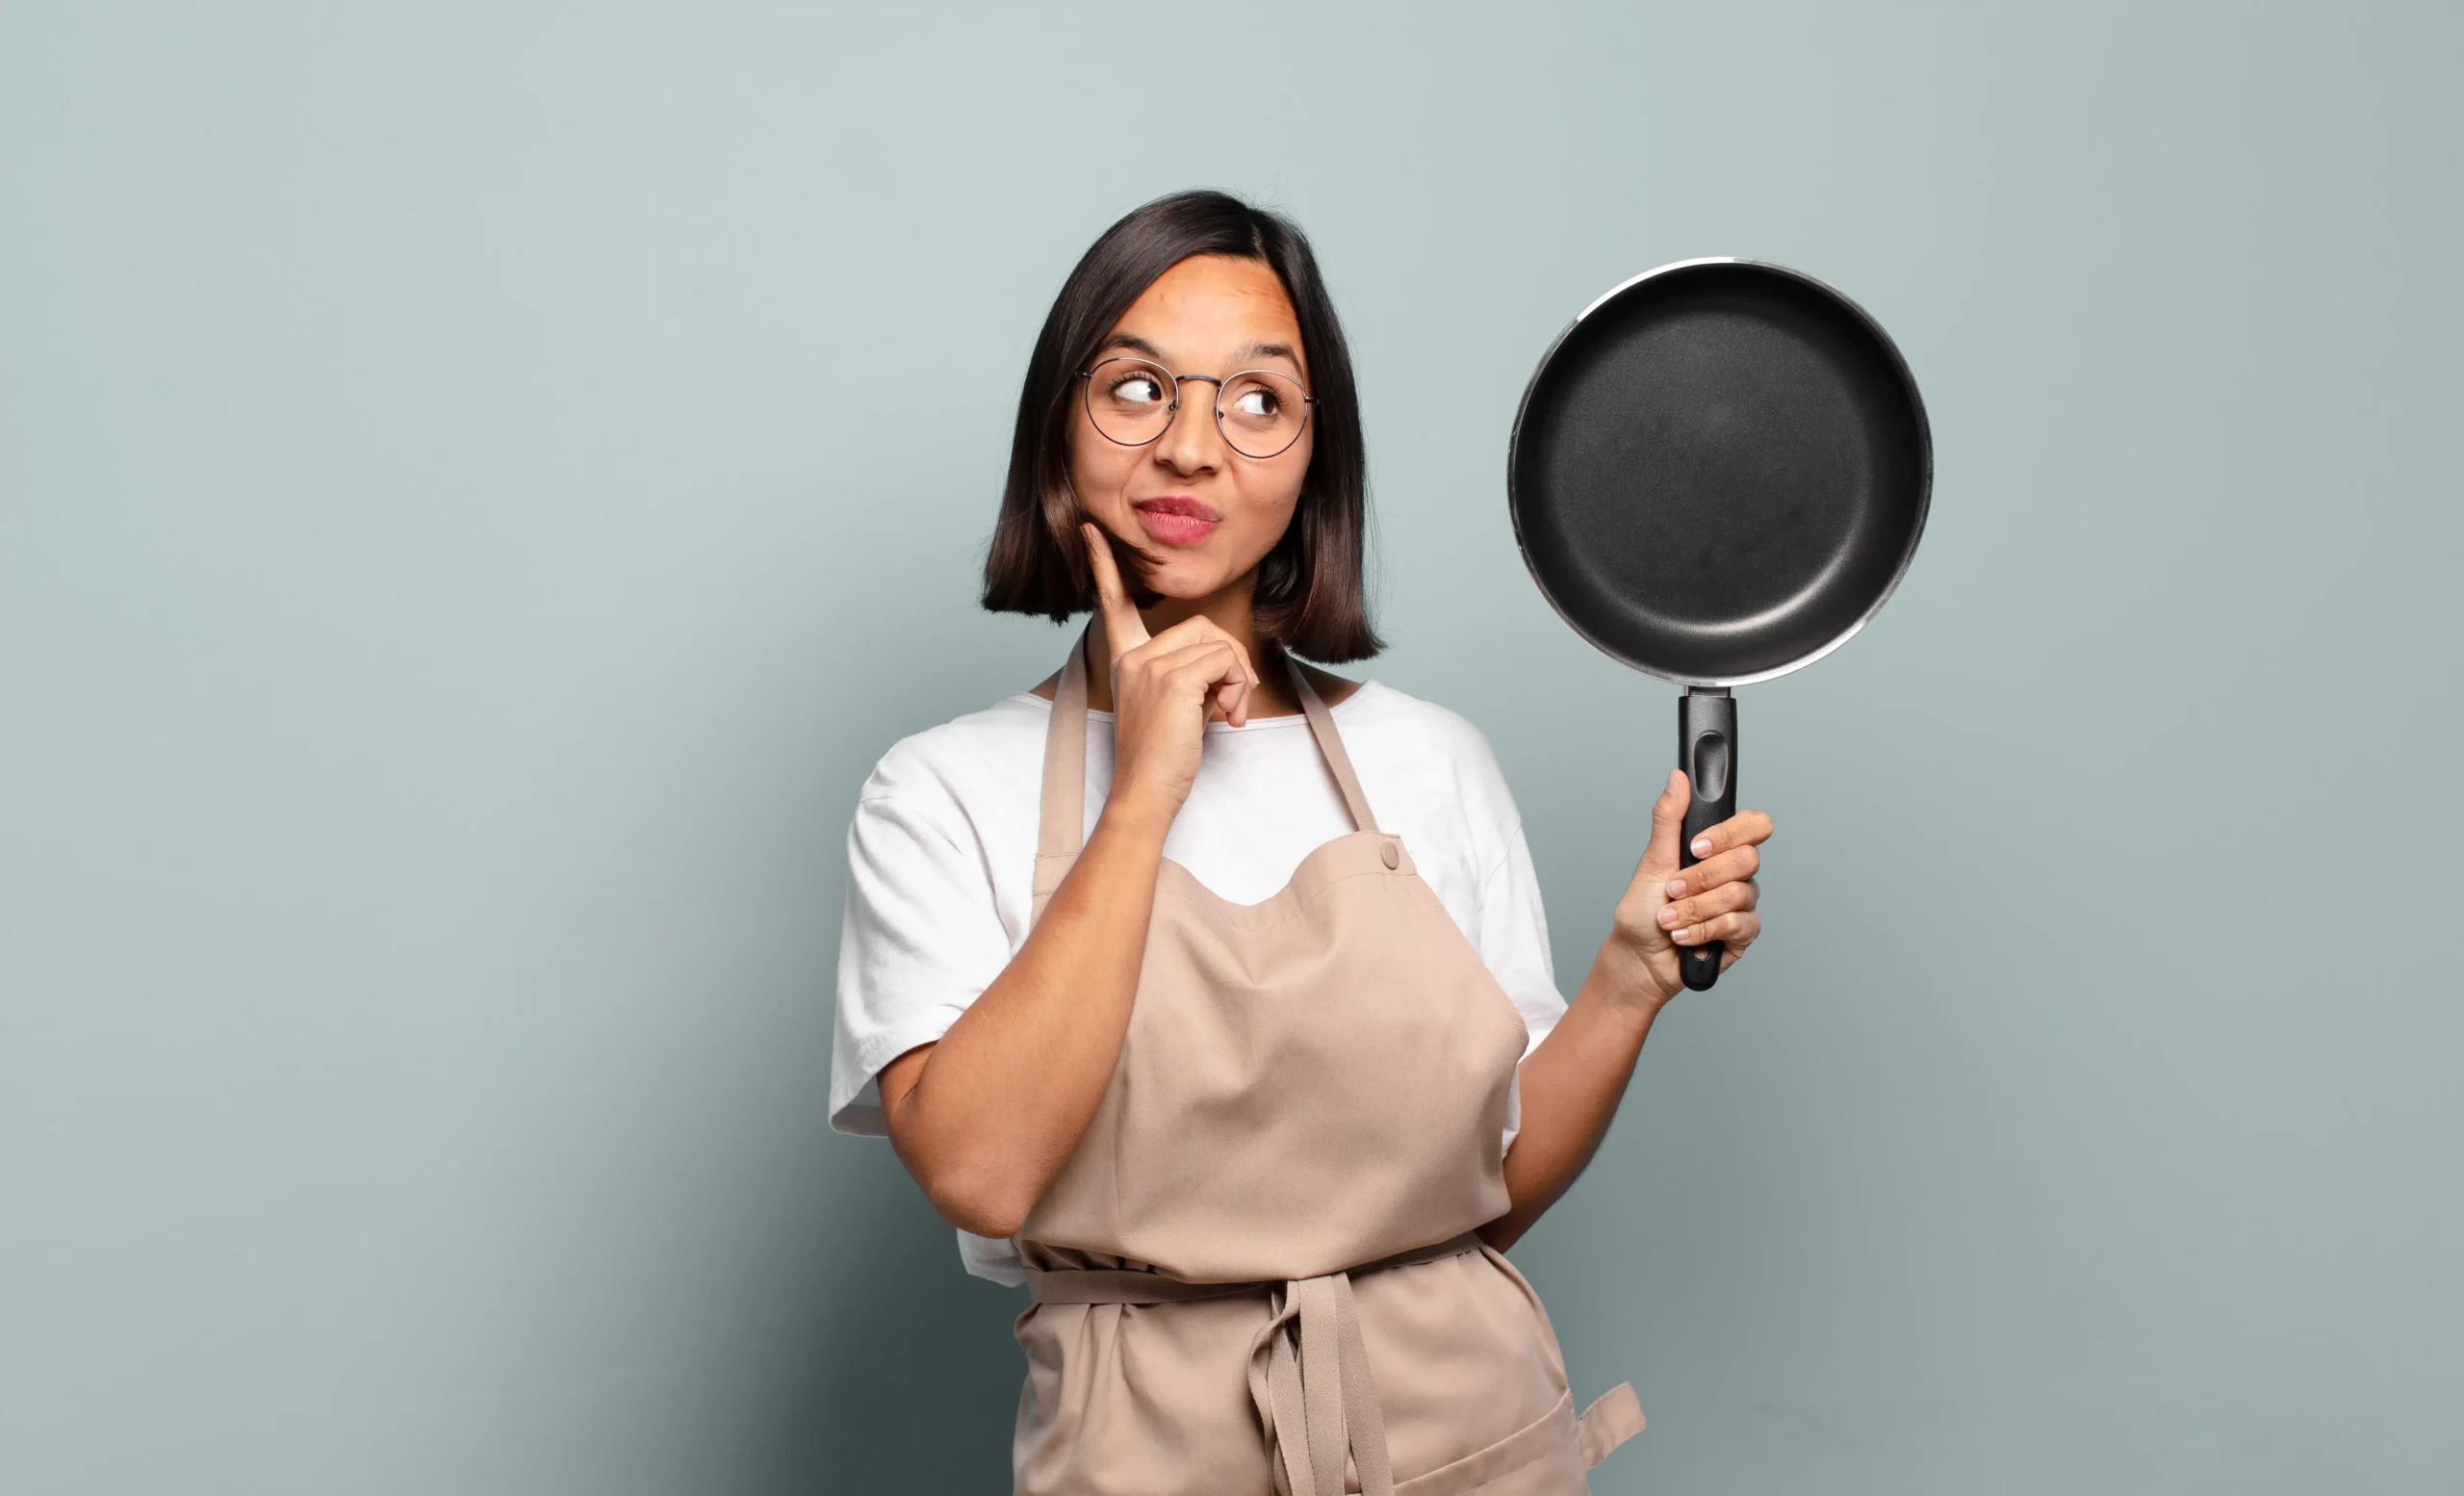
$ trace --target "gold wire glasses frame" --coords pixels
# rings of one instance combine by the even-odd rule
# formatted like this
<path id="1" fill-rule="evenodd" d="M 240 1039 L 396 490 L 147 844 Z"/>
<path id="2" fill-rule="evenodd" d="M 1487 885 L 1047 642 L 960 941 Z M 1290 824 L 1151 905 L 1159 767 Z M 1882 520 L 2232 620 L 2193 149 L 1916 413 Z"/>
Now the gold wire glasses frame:
<path id="1" fill-rule="evenodd" d="M 1293 376 L 1270 370 L 1247 370 L 1221 378 L 1197 374 L 1175 374 L 1147 359 L 1115 356 L 1076 374 L 1086 382 L 1086 409 L 1098 433 L 1120 446 L 1137 447 L 1150 444 L 1168 432 L 1178 412 L 1180 384 L 1192 379 L 1216 385 L 1214 413 L 1219 433 L 1232 450 L 1253 459 L 1271 458 L 1292 448 L 1306 427 L 1315 398 Z M 1130 392 L 1140 384 L 1151 385 L 1151 395 L 1142 398 Z"/>

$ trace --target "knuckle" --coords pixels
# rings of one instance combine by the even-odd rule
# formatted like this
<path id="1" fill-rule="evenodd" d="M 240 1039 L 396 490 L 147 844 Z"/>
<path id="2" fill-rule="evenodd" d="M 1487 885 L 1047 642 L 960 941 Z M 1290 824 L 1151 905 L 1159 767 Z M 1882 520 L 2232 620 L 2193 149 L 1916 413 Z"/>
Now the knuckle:
<path id="1" fill-rule="evenodd" d="M 1737 876 L 1751 878 L 1759 868 L 1760 855 L 1758 848 L 1749 845 L 1738 849 L 1737 859 L 1739 871 Z"/>

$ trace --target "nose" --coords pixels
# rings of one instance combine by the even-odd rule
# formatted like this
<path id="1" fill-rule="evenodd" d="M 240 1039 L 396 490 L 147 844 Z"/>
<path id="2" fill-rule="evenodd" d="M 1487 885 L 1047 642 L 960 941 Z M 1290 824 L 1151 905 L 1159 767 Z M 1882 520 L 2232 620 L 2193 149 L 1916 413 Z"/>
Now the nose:
<path id="1" fill-rule="evenodd" d="M 1181 376 L 1178 408 L 1165 433 L 1153 444 L 1156 460 L 1183 477 L 1215 471 L 1223 462 L 1223 442 L 1216 412 L 1220 393 L 1219 384 L 1204 376 Z"/>

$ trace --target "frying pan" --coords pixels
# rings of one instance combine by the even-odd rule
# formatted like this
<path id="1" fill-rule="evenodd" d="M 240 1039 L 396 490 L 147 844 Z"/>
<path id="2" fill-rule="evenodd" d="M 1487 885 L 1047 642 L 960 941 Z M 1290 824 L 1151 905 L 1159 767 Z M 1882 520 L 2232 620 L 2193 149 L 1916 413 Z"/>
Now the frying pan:
<path id="1" fill-rule="evenodd" d="M 1879 611 L 1911 563 L 1928 513 L 1932 470 L 1930 431 L 1918 391 L 1899 352 L 1874 319 L 1837 291 L 1803 272 L 1768 262 L 1708 257 L 1661 266 L 1618 285 L 1579 313 L 1540 359 L 1517 412 L 1508 457 L 1508 502 L 1519 547 L 1541 592 L 1579 635 L 1630 666 L 1688 687 L 1680 704 L 1680 761 L 1694 790 L 1684 823 L 1680 865 L 1693 865 L 1693 838 L 1734 813 L 1738 737 L 1732 687 L 1784 675 L 1836 650 Z M 1687 988 L 1706 991 L 1718 977 L 1722 944 L 1684 947 L 1680 966 Z"/>

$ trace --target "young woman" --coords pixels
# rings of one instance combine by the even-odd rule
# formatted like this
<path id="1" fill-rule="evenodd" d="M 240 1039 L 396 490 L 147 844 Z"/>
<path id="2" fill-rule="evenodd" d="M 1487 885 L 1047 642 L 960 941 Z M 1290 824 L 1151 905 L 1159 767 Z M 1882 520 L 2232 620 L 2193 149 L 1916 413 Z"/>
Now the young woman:
<path id="1" fill-rule="evenodd" d="M 1759 934 L 1755 875 L 1770 820 L 1750 811 L 1711 830 L 1681 875 L 1681 774 L 1654 805 L 1651 842 L 1572 1004 L 1555 991 L 1537 885 L 1510 793 L 1479 731 L 1438 706 L 1301 663 L 1364 660 L 1381 648 L 1364 607 L 1365 456 L 1348 350 L 1307 244 L 1291 223 L 1213 192 L 1156 200 L 1107 230 L 1068 276 L 1032 354 L 985 584 L 988 609 L 1090 619 L 1060 671 L 1034 688 L 895 744 L 865 783 L 852 827 L 832 1101 L 834 1127 L 887 1136 L 981 1276 L 1032 1288 L 1015 1331 L 1029 1362 L 1014 1445 L 1019 1493 L 1568 1493 L 1642 1418 L 1624 1386 L 1577 1418 L 1549 1317 L 1502 1252 L 1572 1183 L 1607 1127 L 1656 1014 L 1680 989 L 1678 948 L 1716 939 L 1732 964 Z"/>

